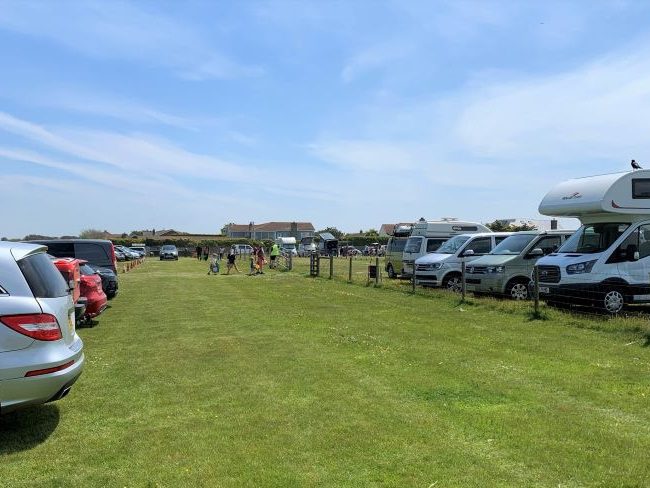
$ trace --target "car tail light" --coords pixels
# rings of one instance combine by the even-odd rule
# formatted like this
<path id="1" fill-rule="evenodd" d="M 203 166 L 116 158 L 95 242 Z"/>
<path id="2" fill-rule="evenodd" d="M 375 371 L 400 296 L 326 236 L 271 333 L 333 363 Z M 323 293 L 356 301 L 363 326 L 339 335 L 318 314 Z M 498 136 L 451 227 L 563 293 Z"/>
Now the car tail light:
<path id="1" fill-rule="evenodd" d="M 0 317 L 0 322 L 17 332 L 37 340 L 46 341 L 54 341 L 62 338 L 61 330 L 57 321 L 56 317 L 50 314 L 26 314 L 24 315 L 13 315 Z"/>

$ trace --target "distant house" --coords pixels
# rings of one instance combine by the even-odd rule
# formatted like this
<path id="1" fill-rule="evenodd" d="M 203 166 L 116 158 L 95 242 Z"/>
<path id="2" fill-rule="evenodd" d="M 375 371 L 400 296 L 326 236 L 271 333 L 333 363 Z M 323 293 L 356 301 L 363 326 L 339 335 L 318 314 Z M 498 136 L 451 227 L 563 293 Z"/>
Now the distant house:
<path id="1" fill-rule="evenodd" d="M 397 226 L 411 226 L 414 224 L 411 222 L 407 223 L 399 222 L 401 223 L 393 224 L 382 224 L 379 230 L 379 236 L 383 237 L 392 235 L 393 233 L 393 229 Z"/>
<path id="2" fill-rule="evenodd" d="M 274 240 L 280 237 L 294 237 L 298 240 L 304 237 L 313 237 L 315 233 L 315 228 L 310 222 L 278 222 L 256 223 L 252 222 L 248 224 L 236 224 L 232 223 L 225 226 L 225 232 L 227 237 L 232 238 L 248 238 L 260 240 Z"/>

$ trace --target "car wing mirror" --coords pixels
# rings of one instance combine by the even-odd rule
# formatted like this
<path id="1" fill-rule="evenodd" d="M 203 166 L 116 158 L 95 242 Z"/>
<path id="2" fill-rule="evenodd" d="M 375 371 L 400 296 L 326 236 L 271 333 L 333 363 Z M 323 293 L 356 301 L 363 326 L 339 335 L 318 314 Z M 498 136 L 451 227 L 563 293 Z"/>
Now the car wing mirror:
<path id="1" fill-rule="evenodd" d="M 463 256 L 468 257 L 474 256 L 475 252 L 473 251 L 475 250 L 469 249 L 465 251 L 464 250 Z"/>
<path id="2" fill-rule="evenodd" d="M 544 256 L 544 253 L 542 249 L 540 248 L 534 248 L 529 252 L 528 257 L 534 258 L 535 257 L 540 257 Z"/>
<path id="3" fill-rule="evenodd" d="M 640 259 L 640 255 L 638 251 L 635 251 L 633 254 L 633 259 L 634 261 L 638 261 Z"/>

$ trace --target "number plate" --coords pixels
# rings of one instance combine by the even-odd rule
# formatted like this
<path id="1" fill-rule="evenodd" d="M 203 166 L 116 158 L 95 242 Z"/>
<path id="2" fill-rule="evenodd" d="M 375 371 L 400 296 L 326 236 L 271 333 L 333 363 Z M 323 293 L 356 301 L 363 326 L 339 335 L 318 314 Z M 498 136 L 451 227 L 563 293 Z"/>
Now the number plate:
<path id="1" fill-rule="evenodd" d="M 547 287 L 541 286 L 543 287 L 539 287 L 539 292 L 545 294 L 549 294 L 550 292 L 550 291 L 549 287 Z"/>

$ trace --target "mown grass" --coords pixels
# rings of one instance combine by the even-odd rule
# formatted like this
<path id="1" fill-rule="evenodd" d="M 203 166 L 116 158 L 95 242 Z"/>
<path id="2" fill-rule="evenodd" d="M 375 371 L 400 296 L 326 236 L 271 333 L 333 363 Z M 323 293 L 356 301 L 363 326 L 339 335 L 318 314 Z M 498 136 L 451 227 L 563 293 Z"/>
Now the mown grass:
<path id="1" fill-rule="evenodd" d="M 408 284 L 384 281 L 381 287 L 365 286 L 365 260 L 355 261 L 355 284 L 346 284 L 347 266 L 342 260 L 335 280 L 306 278 L 306 261 L 298 260 L 294 272 L 268 272 L 263 275 L 206 276 L 206 264 L 183 258 L 178 262 L 151 261 L 121 278 L 120 293 L 95 328 L 81 330 L 87 357 L 86 370 L 69 397 L 58 403 L 11 414 L 0 420 L 0 474 L 3 486 L 525 486 L 648 486 L 650 470 L 644 456 L 650 448 L 650 349 L 643 346 L 647 329 L 644 318 L 610 320 L 577 316 L 544 309 L 546 320 L 530 320 L 528 304 L 472 299 L 460 304 L 458 298 L 441 292 L 409 294 Z"/>

